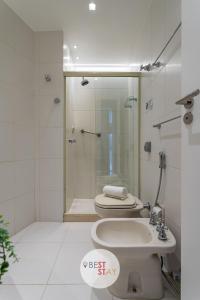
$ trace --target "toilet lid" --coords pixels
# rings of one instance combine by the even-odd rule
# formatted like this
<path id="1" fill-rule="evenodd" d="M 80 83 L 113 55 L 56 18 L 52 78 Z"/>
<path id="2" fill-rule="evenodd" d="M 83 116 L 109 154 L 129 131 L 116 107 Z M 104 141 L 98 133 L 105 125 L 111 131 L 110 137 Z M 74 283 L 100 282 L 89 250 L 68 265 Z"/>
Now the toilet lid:
<path id="1" fill-rule="evenodd" d="M 137 204 L 136 201 L 137 198 L 130 194 L 128 194 L 128 196 L 125 200 L 121 200 L 105 196 L 104 194 L 100 194 L 95 197 L 95 204 L 100 207 L 103 208 L 109 209 L 110 208 L 122 208 L 120 209 L 127 208 L 132 208 L 136 207 Z"/>

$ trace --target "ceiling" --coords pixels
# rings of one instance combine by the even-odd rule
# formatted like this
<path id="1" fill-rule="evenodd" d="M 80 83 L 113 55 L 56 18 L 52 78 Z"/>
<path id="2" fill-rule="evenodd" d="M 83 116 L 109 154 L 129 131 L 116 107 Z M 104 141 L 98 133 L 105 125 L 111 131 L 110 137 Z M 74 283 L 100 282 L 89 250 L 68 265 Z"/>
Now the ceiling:
<path id="1" fill-rule="evenodd" d="M 94 0 L 98 9 L 94 12 L 88 11 L 89 0 L 4 0 L 34 31 L 40 31 L 63 30 L 64 34 L 64 42 L 69 46 L 71 55 L 74 62 L 76 56 L 80 56 L 78 63 L 83 64 L 132 64 L 141 62 L 141 41 L 145 27 L 145 23 L 151 6 L 152 0 Z M 74 44 L 78 45 L 77 50 L 73 49 Z"/>

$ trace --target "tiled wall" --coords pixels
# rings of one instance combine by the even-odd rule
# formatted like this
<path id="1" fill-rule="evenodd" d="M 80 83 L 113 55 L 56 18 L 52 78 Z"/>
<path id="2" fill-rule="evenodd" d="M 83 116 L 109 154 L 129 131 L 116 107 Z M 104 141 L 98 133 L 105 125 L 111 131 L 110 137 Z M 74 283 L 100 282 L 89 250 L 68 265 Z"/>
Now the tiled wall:
<path id="1" fill-rule="evenodd" d="M 63 189 L 63 145 L 64 135 L 63 131 L 64 117 L 64 91 L 63 68 L 63 32 L 37 32 L 35 35 L 35 80 L 36 84 L 35 88 L 36 110 L 36 131 L 37 143 L 36 156 L 37 160 L 36 165 L 36 193 L 37 215 L 38 220 L 43 221 L 62 221 L 63 217 Z M 45 79 L 45 74 L 49 74 L 52 80 L 48 82 Z M 56 104 L 54 102 L 55 97 L 60 99 L 60 103 Z"/>
<path id="2" fill-rule="evenodd" d="M 180 203 L 180 185 L 181 165 L 180 161 L 181 151 L 180 142 L 181 144 L 181 123 L 180 119 L 164 125 L 161 129 L 153 128 L 153 124 L 163 121 L 175 116 L 180 115 L 180 108 L 174 104 L 181 96 L 181 57 L 180 30 L 171 44 L 170 44 L 160 60 L 165 63 L 165 66 L 156 71 L 148 73 L 148 76 L 142 79 L 142 94 L 141 117 L 141 198 L 145 201 L 149 201 L 153 204 L 155 200 L 159 178 L 159 152 L 163 151 L 166 153 L 167 167 L 164 173 L 162 186 L 159 201 L 165 205 L 166 213 L 167 223 L 176 236 L 177 242 L 177 248 L 176 253 L 180 260 L 180 247 L 181 225 L 180 214 L 181 210 Z M 143 47 L 146 51 L 145 62 L 153 62 L 179 23 L 180 21 L 180 0 L 173 1 L 159 0 L 153 2 L 149 19 L 147 21 L 147 29 L 146 36 Z M 152 142 L 152 151 L 149 155 L 143 151 L 144 144 L 147 140 Z M 148 111 L 146 108 L 146 102 L 151 99 L 153 102 L 153 109 Z"/>
<path id="3" fill-rule="evenodd" d="M 9 221 L 9 228 L 11 233 L 15 233 L 33 222 L 36 218 L 35 199 L 34 194 L 35 182 L 34 178 L 35 174 L 35 143 L 34 120 L 35 116 L 34 105 L 34 77 L 33 70 L 34 62 L 33 47 L 34 41 L 33 33 L 23 21 L 13 13 L 11 9 L 6 6 L 2 0 L 0 0 L 0 214 L 3 214 L 6 220 Z"/>

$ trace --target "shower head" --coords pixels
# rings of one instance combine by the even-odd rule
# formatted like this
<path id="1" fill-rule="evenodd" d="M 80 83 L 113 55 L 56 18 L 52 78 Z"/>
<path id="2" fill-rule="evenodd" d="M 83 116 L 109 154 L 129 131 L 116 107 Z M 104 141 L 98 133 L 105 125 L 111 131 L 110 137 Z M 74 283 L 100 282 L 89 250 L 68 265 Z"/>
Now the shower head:
<path id="1" fill-rule="evenodd" d="M 83 77 L 82 78 L 81 85 L 84 86 L 89 84 L 89 81 Z"/>

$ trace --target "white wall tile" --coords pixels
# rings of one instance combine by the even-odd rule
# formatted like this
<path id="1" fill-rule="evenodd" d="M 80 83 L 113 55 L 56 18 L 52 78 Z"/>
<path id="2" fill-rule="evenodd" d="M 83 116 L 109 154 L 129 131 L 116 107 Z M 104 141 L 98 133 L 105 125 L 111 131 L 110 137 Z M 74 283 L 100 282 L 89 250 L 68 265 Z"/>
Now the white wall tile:
<path id="1" fill-rule="evenodd" d="M 5 1 L 1 1 L 0 4 L 0 40 L 5 43 L 13 47 L 15 46 L 16 34 L 15 30 L 16 20 L 17 18 L 13 11 L 3 2 Z"/>
<path id="2" fill-rule="evenodd" d="M 0 202 L 3 201 L 10 199 L 11 199 L 15 196 L 16 192 L 15 185 L 16 181 L 15 174 L 15 164 L 13 163 L 0 163 L 0 184 L 1 198 Z"/>
<path id="3" fill-rule="evenodd" d="M 62 193 L 59 191 L 55 191 L 49 190 L 51 191 L 41 190 L 40 192 L 39 211 L 39 219 L 44 221 L 61 222 L 63 221 L 63 210 L 64 204 L 63 193 Z"/>
<path id="4" fill-rule="evenodd" d="M 39 89 L 40 95 L 54 95 L 56 91 L 58 97 L 60 97 L 62 94 L 64 90 L 63 81 L 64 83 L 62 68 L 63 64 L 57 64 L 50 63 L 46 64 L 40 64 L 39 67 Z M 51 77 L 51 81 L 49 82 L 46 81 L 44 77 L 46 75 L 44 74 L 49 74 Z"/>
<path id="5" fill-rule="evenodd" d="M 54 158 L 58 158 L 62 157 L 63 149 L 63 142 L 62 144 L 63 136 L 63 129 L 61 128 L 40 128 L 40 137 L 39 144 L 40 158 L 47 158 L 51 157 Z"/>
<path id="6" fill-rule="evenodd" d="M 35 136 L 35 130 L 34 126 L 35 112 L 33 92 L 34 88 L 33 71 L 33 32 L 2 0 L 0 2 L 0 98 L 0 184 L 1 196 L 0 213 L 3 214 L 9 223 L 9 230 L 13 233 L 30 224 L 35 220 L 35 203 L 34 192 L 35 180 L 34 176 Z"/>
<path id="7" fill-rule="evenodd" d="M 47 190 L 51 189 L 56 190 L 60 190 L 62 186 L 63 174 L 63 160 L 61 159 L 40 159 L 40 190 Z"/>
<path id="8" fill-rule="evenodd" d="M 10 85 L 7 85 L 0 83 L 0 122 L 12 122 L 14 117 L 14 113 L 13 108 L 15 92 Z"/>
<path id="9" fill-rule="evenodd" d="M 14 159 L 14 132 L 12 124 L 8 123 L 0 123 L 0 161 L 13 161 Z"/>
<path id="10" fill-rule="evenodd" d="M 37 183 L 35 193 L 37 196 L 37 216 L 38 220 L 46 220 L 61 221 L 63 217 L 63 193 L 64 189 L 63 184 L 63 163 L 64 123 L 64 91 L 63 68 L 63 34 L 60 30 L 53 32 L 38 32 L 34 34 L 35 46 L 35 84 L 37 113 L 36 118 L 36 133 L 37 143 L 38 171 L 36 175 L 36 181 Z M 48 82 L 44 79 L 45 74 L 49 74 L 52 80 Z M 54 100 L 57 96 L 62 101 L 58 104 L 54 104 Z"/>
<path id="11" fill-rule="evenodd" d="M 15 143 L 15 159 L 18 160 L 29 159 L 33 159 L 35 156 L 35 132 L 33 127 L 28 125 L 29 126 L 20 125 L 16 125 L 15 128 L 15 139 L 14 137 Z"/>
<path id="12" fill-rule="evenodd" d="M 17 73 L 15 68 L 12 67 L 15 66 L 16 66 L 18 62 L 18 60 L 17 62 L 18 57 L 15 52 L 13 48 L 12 48 L 8 45 L 2 42 L 0 42 L 1 47 L 0 48 L 0 62 L 1 68 L 0 77 L 0 81 L 4 83 L 12 83 L 12 84 L 16 83 L 16 77 Z"/>
<path id="13" fill-rule="evenodd" d="M 64 115 L 63 110 L 64 104 L 64 100 L 65 99 L 61 98 L 61 103 L 57 104 L 54 103 L 54 98 L 56 97 L 56 93 L 55 95 L 45 96 L 40 96 L 39 99 L 39 117 L 40 127 L 63 127 L 63 117 Z"/>
<path id="14" fill-rule="evenodd" d="M 11 199 L 6 201 L 0 202 L 0 214 L 3 215 L 5 221 L 8 222 L 9 222 L 8 227 L 9 232 L 13 235 L 16 231 L 15 230 L 14 222 L 15 204 L 15 199 Z"/>
<path id="15" fill-rule="evenodd" d="M 28 123 L 33 129 L 33 125 L 35 120 L 35 106 L 32 89 L 31 90 L 27 90 L 26 88 L 24 89 L 19 89 L 15 90 L 14 101 L 14 108 L 13 106 L 14 116 L 13 121 L 18 124 L 23 125 L 26 127 Z"/>
<path id="16" fill-rule="evenodd" d="M 15 209 L 14 214 L 14 221 L 15 233 L 16 233 L 35 221 L 35 211 L 36 207 L 35 206 L 35 202 L 34 193 L 29 193 L 31 194 L 26 194 L 22 196 L 16 198 L 14 204 Z"/>
<path id="17" fill-rule="evenodd" d="M 16 19 L 15 26 L 15 32 L 16 36 L 15 43 L 15 47 L 16 51 L 24 57 L 31 61 L 33 61 L 34 57 L 34 43 L 33 39 L 34 33 L 23 21 L 22 19 L 17 17 Z M 30 76 L 32 75 L 29 72 Z"/>
<path id="18" fill-rule="evenodd" d="M 35 184 L 34 185 L 35 179 L 35 160 L 27 160 L 23 161 L 18 161 L 15 163 L 16 189 L 15 193 L 19 196 L 22 195 L 29 193 L 33 193 L 34 192 Z"/>

